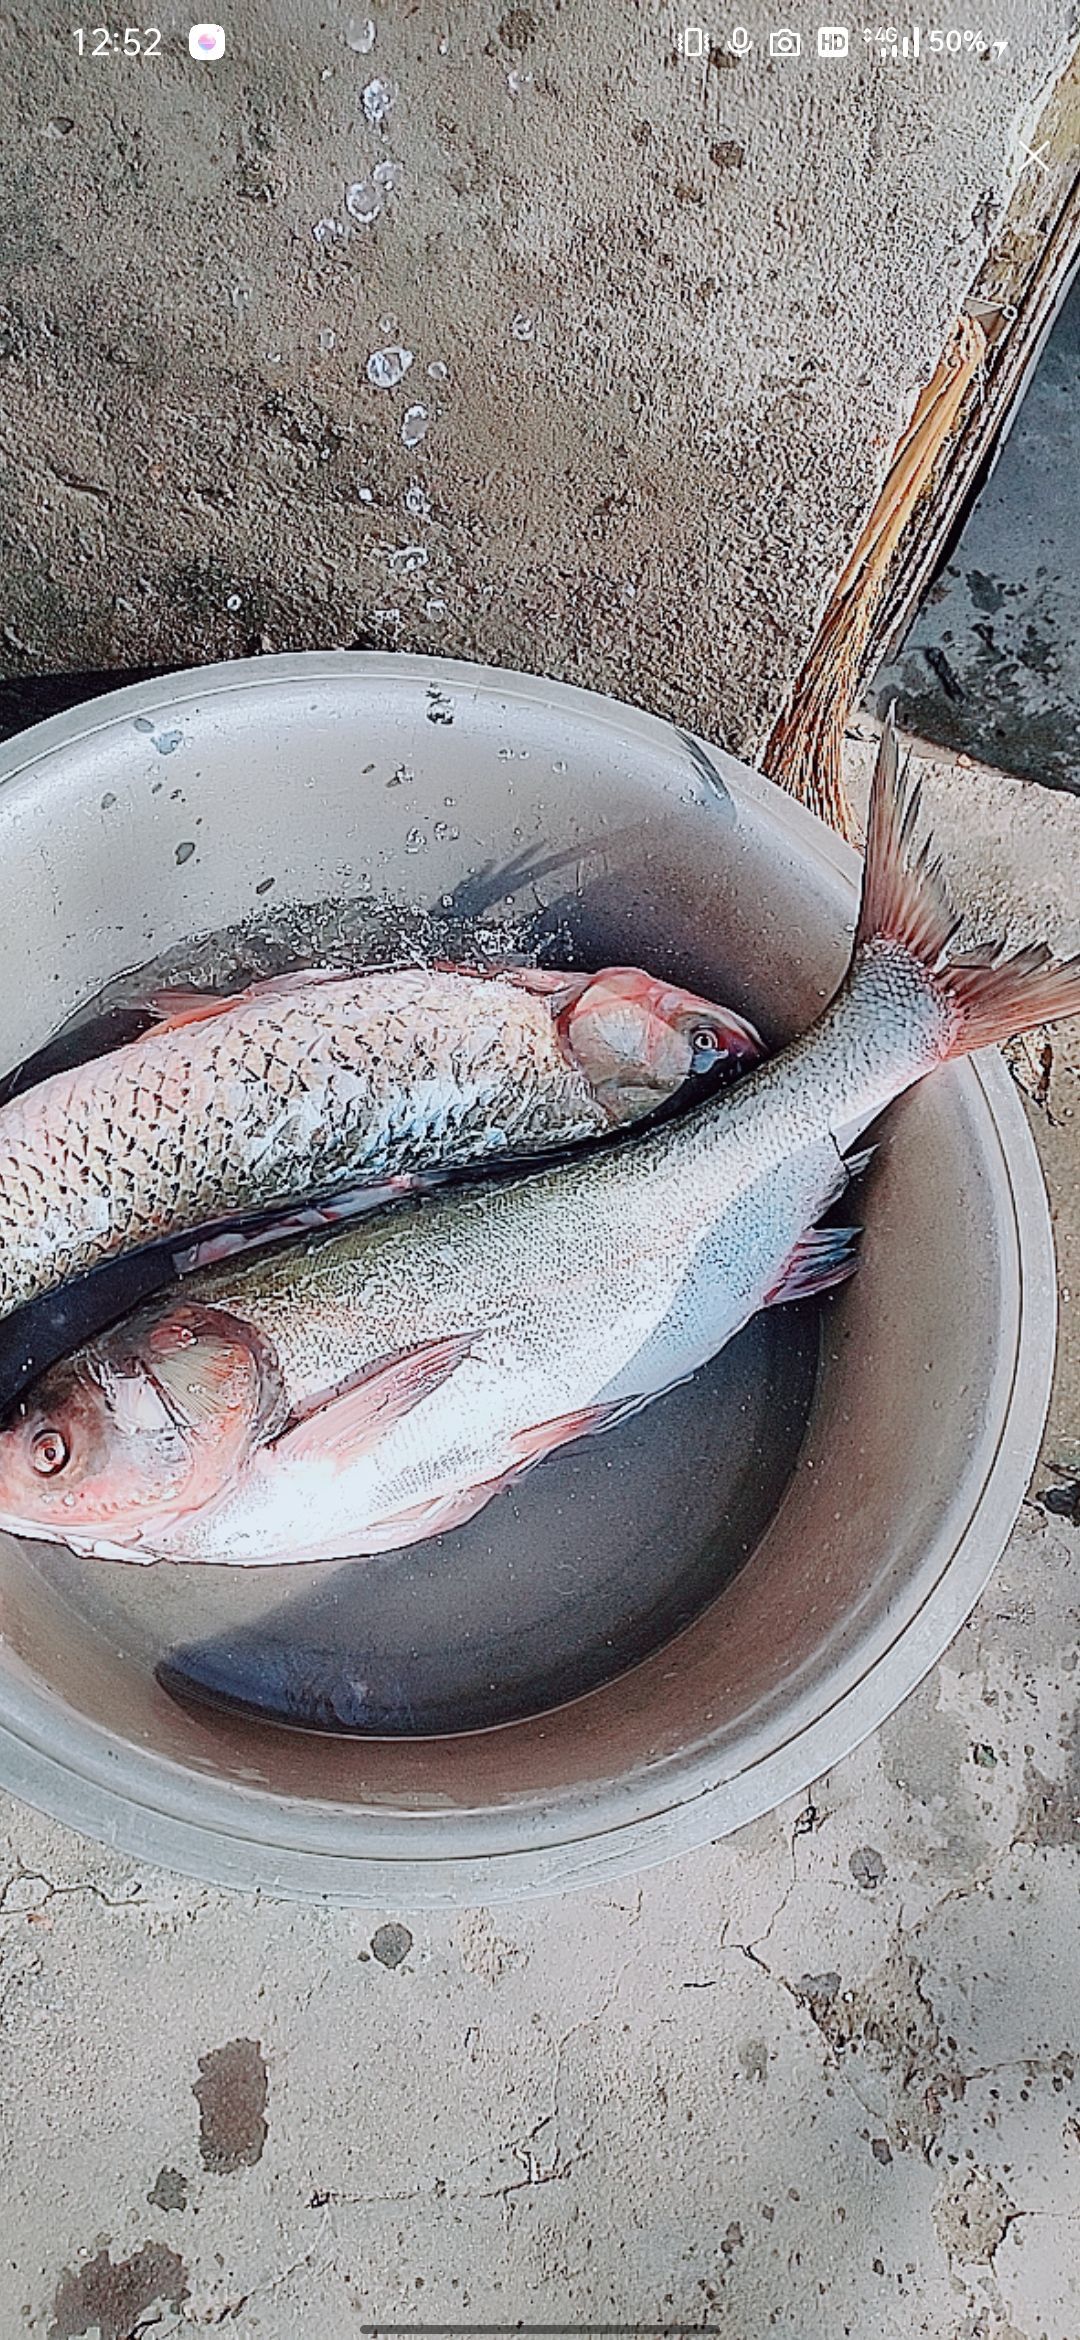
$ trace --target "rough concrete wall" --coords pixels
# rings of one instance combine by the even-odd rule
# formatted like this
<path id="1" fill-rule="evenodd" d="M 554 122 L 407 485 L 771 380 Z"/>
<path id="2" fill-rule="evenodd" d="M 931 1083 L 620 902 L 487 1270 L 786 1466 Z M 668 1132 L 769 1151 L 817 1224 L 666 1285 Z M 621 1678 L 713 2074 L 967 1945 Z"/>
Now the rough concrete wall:
<path id="1" fill-rule="evenodd" d="M 172 663 L 304 645 L 399 645 L 522 665 L 617 692 L 753 750 L 777 711 L 918 387 L 929 373 L 1022 159 L 1020 140 L 1068 50 L 1071 0 L 1026 0 L 998 12 L 1014 39 L 1006 62 L 847 63 L 686 62 L 674 44 L 682 13 L 649 2 L 373 0 L 235 0 L 222 63 L 194 65 L 173 10 L 156 60 L 78 60 L 65 19 L 44 33 L 38 7 L 17 6 L 5 46 L 4 215 L 0 228 L 4 585 L 0 646 L 8 671 Z M 386 162 L 400 166 L 373 222 L 348 216 L 344 192 Z M 400 345 L 413 360 L 396 388 L 367 379 L 371 353 Z M 368 121 L 362 93 L 378 77 L 398 92 L 382 124 Z M 402 443 L 408 409 L 427 414 L 423 440 Z M 809 47 L 819 12 L 795 2 Z"/>

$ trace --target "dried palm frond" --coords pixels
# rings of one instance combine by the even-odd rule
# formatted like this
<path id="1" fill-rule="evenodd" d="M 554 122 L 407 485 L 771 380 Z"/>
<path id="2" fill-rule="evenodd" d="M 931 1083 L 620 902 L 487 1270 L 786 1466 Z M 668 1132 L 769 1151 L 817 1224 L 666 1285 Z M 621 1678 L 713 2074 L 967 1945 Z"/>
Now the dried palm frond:
<path id="1" fill-rule="evenodd" d="M 964 314 L 929 384 L 922 392 L 863 532 L 835 587 L 809 655 L 765 747 L 760 767 L 850 840 L 857 837 L 857 825 L 845 791 L 842 770 L 842 741 L 861 678 L 861 662 L 875 609 L 888 577 L 889 566 L 912 513 L 929 484 L 987 348 L 986 334 L 976 318 Z"/>

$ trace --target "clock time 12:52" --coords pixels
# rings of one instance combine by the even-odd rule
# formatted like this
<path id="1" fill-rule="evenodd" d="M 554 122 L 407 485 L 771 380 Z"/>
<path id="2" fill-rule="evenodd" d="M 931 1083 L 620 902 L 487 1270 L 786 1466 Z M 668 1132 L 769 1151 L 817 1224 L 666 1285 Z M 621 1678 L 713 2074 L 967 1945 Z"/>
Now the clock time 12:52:
<path id="1" fill-rule="evenodd" d="M 73 35 L 79 55 L 98 57 L 120 54 L 128 56 L 150 56 L 159 52 L 162 36 L 160 28 L 127 28 L 112 30 L 104 25 L 89 29 L 81 27 L 73 28 Z"/>

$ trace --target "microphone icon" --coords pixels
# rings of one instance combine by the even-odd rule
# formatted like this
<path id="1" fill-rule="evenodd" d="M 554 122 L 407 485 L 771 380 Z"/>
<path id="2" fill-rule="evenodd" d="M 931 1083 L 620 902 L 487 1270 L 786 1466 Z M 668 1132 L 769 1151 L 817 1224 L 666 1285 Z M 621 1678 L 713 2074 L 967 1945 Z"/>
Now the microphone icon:
<path id="1" fill-rule="evenodd" d="M 737 57 L 744 57 L 748 54 L 752 44 L 751 36 L 747 28 L 741 25 L 736 25 L 733 29 L 730 37 L 729 46 L 731 53 Z"/>

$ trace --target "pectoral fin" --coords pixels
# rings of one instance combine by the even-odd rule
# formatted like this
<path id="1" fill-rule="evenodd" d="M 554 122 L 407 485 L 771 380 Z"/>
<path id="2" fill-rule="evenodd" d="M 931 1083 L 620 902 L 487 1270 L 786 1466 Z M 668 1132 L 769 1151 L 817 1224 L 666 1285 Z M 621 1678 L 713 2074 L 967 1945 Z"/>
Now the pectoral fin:
<path id="1" fill-rule="evenodd" d="M 420 1402 L 438 1390 L 473 1349 L 476 1333 L 456 1334 L 379 1360 L 355 1380 L 307 1409 L 275 1442 L 274 1452 L 290 1462 L 326 1461 L 342 1469 L 366 1453 Z"/>
<path id="2" fill-rule="evenodd" d="M 382 1518 L 365 1530 L 365 1550 L 372 1551 L 397 1549 L 456 1529 L 475 1517 L 516 1473 L 512 1472 L 498 1478 L 478 1483 L 462 1491 L 434 1497 Z"/>
<path id="3" fill-rule="evenodd" d="M 425 1190 L 441 1182 L 438 1172 L 427 1174 L 396 1174 L 367 1184 L 360 1182 L 294 1208 L 284 1207 L 263 1213 L 239 1214 L 226 1221 L 210 1225 L 202 1234 L 172 1253 L 172 1263 L 177 1275 L 184 1277 L 247 1252 L 312 1233 L 320 1233 L 380 1209 L 410 1193 Z"/>
<path id="4" fill-rule="evenodd" d="M 857 1250 L 861 1229 L 847 1227 L 815 1227 L 809 1229 L 798 1241 L 762 1302 L 763 1307 L 778 1305 L 820 1293 L 847 1279 L 857 1268 Z"/>
<path id="5" fill-rule="evenodd" d="M 509 1443 L 515 1459 L 515 1470 L 522 1469 L 552 1453 L 573 1440 L 603 1431 L 638 1410 L 647 1400 L 641 1397 L 590 1405 L 515 1432 Z"/>

